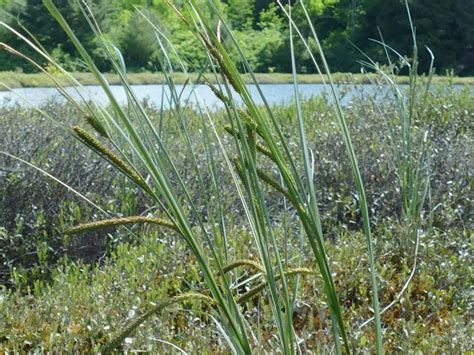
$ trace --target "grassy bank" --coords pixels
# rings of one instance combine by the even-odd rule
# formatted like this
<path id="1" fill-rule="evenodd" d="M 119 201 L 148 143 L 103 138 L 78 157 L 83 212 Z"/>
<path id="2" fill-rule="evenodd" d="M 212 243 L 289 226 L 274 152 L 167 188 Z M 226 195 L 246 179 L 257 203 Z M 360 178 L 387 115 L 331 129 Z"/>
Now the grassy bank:
<path id="1" fill-rule="evenodd" d="M 8 72 L 0 72 L 0 82 L 11 88 L 34 87 L 54 87 L 55 83 L 45 75 L 40 73 L 30 74 L 7 71 Z M 141 72 L 143 73 L 129 73 L 128 76 L 129 83 L 136 85 L 144 85 L 161 84 L 165 81 L 162 73 Z M 283 84 L 292 82 L 292 75 L 289 73 L 257 73 L 256 76 L 258 81 L 262 84 Z M 351 83 L 358 84 L 371 82 L 368 76 L 364 74 L 340 73 L 334 73 L 333 79 L 338 83 Z M 474 85 L 474 77 L 462 77 L 434 76 L 433 82 L 439 84 L 448 83 L 468 85 Z M 83 85 L 96 85 L 97 83 L 92 74 L 79 72 L 76 72 L 72 75 Z M 300 84 L 322 83 L 321 77 L 316 74 L 301 74 L 298 76 Z M 177 84 L 181 84 L 185 83 L 187 79 L 195 80 L 199 77 L 196 73 L 190 75 L 176 72 L 174 78 Z M 115 74 L 107 73 L 105 75 L 110 84 L 120 84 L 119 77 Z M 54 77 L 62 86 L 67 84 L 66 79 L 60 75 L 54 75 Z M 410 79 L 406 76 L 398 76 L 398 83 L 407 84 Z M 244 75 L 244 80 L 248 83 L 252 82 L 250 75 Z M 6 89 L 0 85 L 0 91 Z M 212 78 L 212 75 L 206 76 Z"/>

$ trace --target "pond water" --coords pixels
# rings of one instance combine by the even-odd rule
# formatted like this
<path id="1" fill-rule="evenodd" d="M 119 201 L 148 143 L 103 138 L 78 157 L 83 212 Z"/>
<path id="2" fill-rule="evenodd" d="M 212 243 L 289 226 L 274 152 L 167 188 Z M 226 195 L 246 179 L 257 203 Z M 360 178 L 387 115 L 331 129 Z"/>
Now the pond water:
<path id="1" fill-rule="evenodd" d="M 18 88 L 11 92 L 5 91 L 0 93 L 0 106 L 19 105 L 31 105 L 36 106 L 51 102 L 64 103 L 65 99 L 56 88 Z M 212 110 L 223 106 L 222 102 L 218 99 L 206 85 L 198 85 L 194 87 L 179 85 L 175 85 L 180 96 L 180 101 L 189 103 L 195 106 L 199 101 Z M 161 85 L 132 85 L 135 95 L 141 100 L 147 100 L 150 105 L 160 107 L 162 103 L 165 107 L 169 107 L 169 89 Z M 267 101 L 271 105 L 287 104 L 294 100 L 294 89 L 292 84 L 264 84 L 260 87 Z M 380 99 L 386 94 L 387 90 L 364 84 L 365 85 L 338 86 L 338 93 L 344 106 L 356 97 L 376 96 Z M 74 98 L 78 99 L 82 97 L 87 100 L 91 100 L 101 105 L 107 105 L 110 101 L 99 86 L 86 86 L 79 89 L 69 87 L 65 90 Z M 305 99 L 326 94 L 326 90 L 323 84 L 300 84 L 298 88 L 300 96 Z M 127 97 L 124 90 L 120 85 L 111 86 L 112 92 L 121 104 L 127 104 Z M 262 104 L 263 101 L 255 85 L 247 85 L 248 89 L 257 104 Z M 455 89 L 461 89 L 463 85 L 456 85 Z M 470 86 L 471 93 L 474 93 L 474 86 Z"/>

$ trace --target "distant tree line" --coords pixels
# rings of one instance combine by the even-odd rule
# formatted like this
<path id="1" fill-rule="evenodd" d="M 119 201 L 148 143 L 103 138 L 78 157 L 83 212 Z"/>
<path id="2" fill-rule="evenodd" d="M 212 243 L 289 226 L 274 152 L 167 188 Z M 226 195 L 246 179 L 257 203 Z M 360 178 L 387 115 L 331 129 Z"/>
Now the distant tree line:
<path id="1" fill-rule="evenodd" d="M 404 0 L 305 0 L 312 23 L 317 31 L 329 62 L 333 71 L 348 72 L 360 71 L 360 60 L 365 60 L 364 53 L 380 64 L 387 63 L 385 48 L 378 42 L 382 42 L 409 58 L 412 54 L 412 37 Z M 148 20 L 157 25 L 176 47 L 177 51 L 189 71 L 197 71 L 205 69 L 206 58 L 197 41 L 180 22 L 164 0 L 89 0 L 88 3 L 104 35 L 120 49 L 129 71 L 160 70 L 162 57 L 155 33 Z M 421 62 L 420 71 L 426 71 L 431 61 L 427 47 L 435 54 L 435 65 L 437 73 L 444 74 L 448 71 L 458 75 L 474 75 L 474 0 L 409 0 L 412 17 L 416 29 L 417 43 Z M 233 31 L 254 71 L 259 72 L 291 72 L 291 63 L 289 53 L 289 22 L 275 0 L 213 0 Z M 26 28 L 51 54 L 54 58 L 68 69 L 80 71 L 83 67 L 73 47 L 39 0 L 0 0 L 0 19 L 26 35 Z M 111 69 L 102 49 L 90 28 L 76 0 L 55 0 L 56 4 L 81 40 L 90 51 L 101 69 L 106 71 Z M 0 50 L 0 70 L 34 70 L 27 62 Z M 301 41 L 295 41 L 298 71 L 311 73 L 315 71 L 311 59 Z M 300 27 L 301 33 L 313 48 L 316 43 L 311 38 L 311 29 L 300 6 L 295 6 L 292 13 L 294 20 Z M 28 47 L 5 29 L 0 29 L 0 42 L 4 42 L 42 62 Z M 203 10 L 217 22 L 216 12 L 206 0 L 201 0 Z M 392 52 L 393 65 L 397 64 L 397 57 Z M 238 63 L 239 57 L 236 51 L 232 55 Z M 281 1 L 287 5 L 289 0 Z"/>

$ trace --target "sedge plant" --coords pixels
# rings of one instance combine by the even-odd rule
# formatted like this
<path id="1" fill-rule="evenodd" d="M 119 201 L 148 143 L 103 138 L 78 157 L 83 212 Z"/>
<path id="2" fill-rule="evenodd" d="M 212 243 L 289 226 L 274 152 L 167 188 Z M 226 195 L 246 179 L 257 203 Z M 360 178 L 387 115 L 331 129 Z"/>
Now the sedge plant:
<path id="1" fill-rule="evenodd" d="M 382 333 L 375 257 L 367 201 L 355 151 L 324 53 L 303 2 L 298 3 L 306 16 L 318 49 L 319 63 L 292 19 L 291 7 L 283 7 L 290 24 L 290 47 L 296 103 L 295 117 L 298 128 L 298 149 L 292 148 L 261 91 L 264 106 L 257 106 L 229 52 L 229 47 L 234 47 L 240 55 L 244 68 L 259 86 L 243 53 L 219 9 L 212 1 L 207 2 L 215 15 L 214 19 L 209 18 L 197 0 L 187 0 L 169 4 L 181 22 L 198 41 L 207 55 L 210 72 L 198 75 L 222 102 L 225 109 L 224 123 L 202 105 L 197 106 L 200 122 L 188 122 L 186 112 L 188 108 L 174 82 L 174 70 L 186 71 L 182 61 L 175 65 L 170 56 L 180 55 L 159 28 L 149 21 L 162 54 L 160 61 L 167 89 L 168 110 L 163 107 L 159 125 L 151 118 L 128 82 L 125 63 L 119 50 L 103 35 L 85 1 L 81 3 L 83 13 L 127 94 L 127 107 L 120 105 L 104 75 L 100 72 L 89 53 L 51 0 L 42 1 L 75 47 L 84 63 L 108 98 L 110 105 L 106 108 L 71 98 L 58 82 L 58 88 L 83 114 L 84 120 L 69 128 L 70 133 L 138 186 L 154 204 L 153 215 L 117 217 L 73 227 L 64 232 L 70 234 L 109 227 L 117 227 L 132 223 L 151 223 L 182 238 L 197 261 L 202 275 L 202 287 L 167 300 L 158 300 L 158 305 L 144 312 L 128 326 L 111 334 L 101 350 L 107 352 L 119 347 L 124 338 L 150 317 L 175 303 L 188 299 L 196 299 L 209 304 L 211 316 L 230 350 L 237 354 L 250 354 L 257 345 L 258 339 L 243 311 L 243 305 L 257 296 L 268 297 L 279 348 L 285 354 L 298 353 L 298 341 L 293 322 L 292 311 L 298 292 L 298 274 L 321 278 L 332 322 L 332 335 L 335 353 L 351 353 L 351 345 L 330 262 L 324 246 L 324 234 L 314 183 L 315 162 L 307 138 L 305 123 L 298 97 L 298 82 L 294 49 L 295 33 L 301 37 L 323 79 L 328 85 L 337 119 L 347 151 L 359 199 L 370 269 L 377 353 L 383 353 Z M 281 246 L 283 237 L 276 233 L 266 199 L 269 190 L 277 194 L 296 214 L 302 237 L 306 240 L 315 262 L 311 269 L 294 266 Z M 228 247 L 230 228 L 220 193 L 230 183 L 235 188 L 257 253 L 256 260 L 234 259 L 235 252 Z M 178 122 L 179 133 L 186 143 L 185 151 L 180 153 L 190 158 L 189 168 L 197 177 L 200 194 L 196 198 L 187 186 L 185 174 L 175 166 L 176 153 L 172 151 L 166 127 L 171 120 Z M 67 78 L 72 86 L 79 87 L 79 83 L 50 56 L 39 43 L 22 35 L 5 24 L 45 60 Z M 202 132 L 205 152 L 199 152 L 192 141 L 190 130 L 193 124 Z M 252 269 L 252 276 L 245 280 L 246 291 L 242 292 L 235 273 L 239 269 Z M 40 70 L 45 71 L 42 66 L 3 43 L 3 48 L 30 61 Z M 225 182 L 219 174 L 219 159 L 230 176 Z M 232 146 L 227 146 L 223 135 L 231 138 Z M 407 200 L 407 212 L 413 204 Z M 411 170 L 408 161 L 405 174 Z M 201 203 L 206 213 L 202 214 Z"/>
<path id="2" fill-rule="evenodd" d="M 430 95 L 431 85 L 434 73 L 434 56 L 430 48 L 426 47 L 431 59 L 426 77 L 420 77 L 419 72 L 419 53 L 416 36 L 416 28 L 413 23 L 408 2 L 404 1 L 411 32 L 413 46 L 410 58 L 405 57 L 384 42 L 382 34 L 380 32 L 380 40 L 373 40 L 383 47 L 387 60 L 387 67 L 382 67 L 363 52 L 366 59 L 360 62 L 364 69 L 375 72 L 380 80 L 378 84 L 372 80 L 373 85 L 381 85 L 387 89 L 393 97 L 396 111 L 395 117 L 386 117 L 380 110 L 380 115 L 387 128 L 387 136 L 392 150 L 390 154 L 393 158 L 392 165 L 396 173 L 399 186 L 399 193 L 401 201 L 401 220 L 407 226 L 410 242 L 414 242 L 421 227 L 423 210 L 429 189 L 430 179 L 430 163 L 427 159 L 429 148 L 428 130 L 419 131 L 419 108 L 425 106 Z M 399 72 L 405 68 L 408 72 L 409 81 L 407 86 L 403 87 L 397 83 L 396 77 Z"/>

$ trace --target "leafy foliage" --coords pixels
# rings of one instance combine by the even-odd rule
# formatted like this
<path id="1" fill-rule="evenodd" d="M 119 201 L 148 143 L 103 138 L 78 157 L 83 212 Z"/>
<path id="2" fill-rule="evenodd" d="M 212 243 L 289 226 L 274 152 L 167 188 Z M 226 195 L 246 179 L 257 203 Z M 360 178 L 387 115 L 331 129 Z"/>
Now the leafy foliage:
<path id="1" fill-rule="evenodd" d="M 362 57 L 352 44 L 357 46 L 377 61 L 384 62 L 384 54 L 379 45 L 372 43 L 367 39 L 380 40 L 380 32 L 388 45 L 395 45 L 401 53 L 409 53 L 412 45 L 404 2 L 399 0 L 333 0 L 329 1 L 314 0 L 306 1 L 309 14 L 323 42 L 326 55 L 335 72 L 358 72 L 360 68 L 357 59 Z M 155 54 L 157 43 L 150 26 L 135 10 L 137 6 L 152 20 L 166 28 L 169 39 L 188 51 L 182 52 L 189 64 L 188 70 L 197 71 L 202 69 L 203 53 L 195 43 L 189 40 L 188 30 L 173 18 L 172 12 L 164 1 L 134 0 L 121 1 L 89 0 L 88 4 L 103 32 L 125 53 L 128 66 L 135 71 L 146 70 L 162 70 Z M 468 0 L 419 0 L 411 5 L 417 35 L 421 61 L 420 70 L 426 72 L 429 66 L 429 54 L 421 50 L 427 45 L 436 55 L 435 67 L 440 75 L 451 69 L 458 75 L 474 75 L 473 57 L 474 31 L 471 25 L 474 21 L 474 4 Z M 236 33 L 241 45 L 253 68 L 256 72 L 291 72 L 291 64 L 288 54 L 288 22 L 276 2 L 258 0 L 215 0 L 225 18 Z M 77 54 L 69 41 L 49 16 L 41 2 L 34 0 L 4 0 L 0 18 L 14 25 L 17 19 L 44 44 L 47 50 L 56 52 L 56 56 L 62 64 L 70 64 Z M 76 30 L 76 34 L 84 45 L 94 53 L 94 59 L 102 70 L 111 70 L 104 58 L 75 0 L 56 1 L 59 9 Z M 21 61 L 4 52 L 0 52 L 0 70 L 32 70 Z M 303 46 L 295 48 L 299 70 L 315 72 Z M 3 42 L 32 55 L 30 51 L 7 32 L 0 30 Z M 293 17 L 306 39 L 310 37 L 309 28 L 301 11 L 297 9 Z M 212 14 L 211 9 L 204 0 L 201 5 L 205 13 Z M 232 58 L 238 62 L 239 58 L 235 53 Z M 82 69 L 77 63 L 73 69 Z"/>

